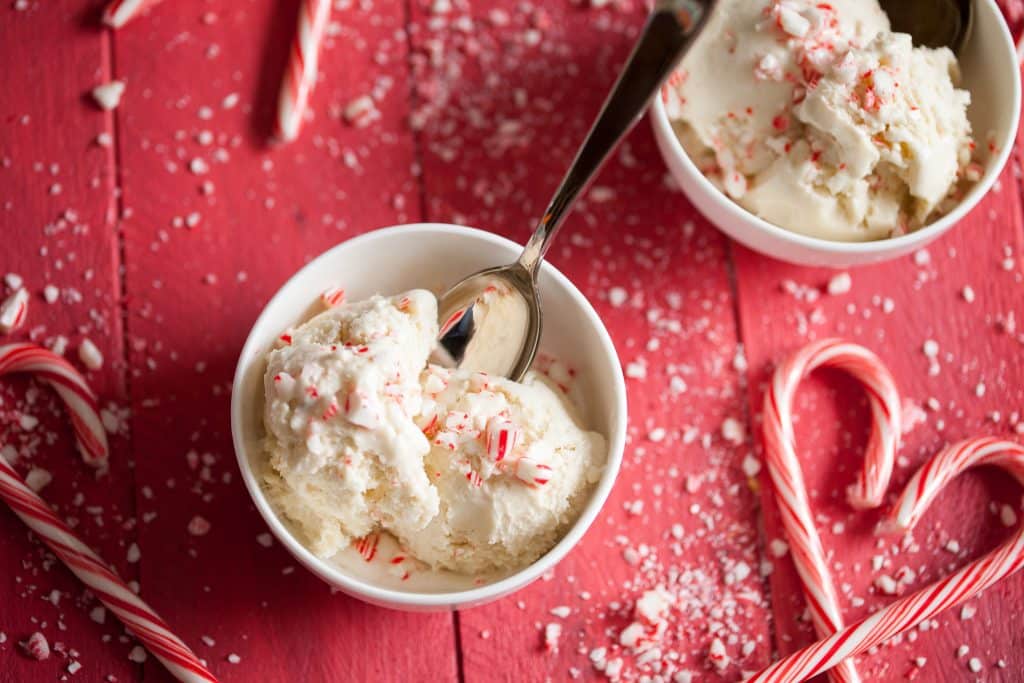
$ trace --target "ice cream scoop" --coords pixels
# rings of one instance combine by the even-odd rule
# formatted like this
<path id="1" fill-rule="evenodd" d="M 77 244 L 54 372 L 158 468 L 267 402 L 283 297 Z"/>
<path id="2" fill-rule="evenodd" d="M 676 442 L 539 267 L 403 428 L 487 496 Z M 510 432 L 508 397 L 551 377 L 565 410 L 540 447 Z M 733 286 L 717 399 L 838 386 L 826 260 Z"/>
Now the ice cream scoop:
<path id="1" fill-rule="evenodd" d="M 969 34 L 973 23 L 973 0 L 881 0 L 880 5 L 890 19 L 893 31 L 912 35 L 915 45 L 933 48 L 948 47 L 955 53 L 959 53 Z"/>
<path id="2" fill-rule="evenodd" d="M 439 305 L 440 339 L 434 361 L 445 365 L 471 369 L 519 380 L 532 365 L 540 341 L 542 322 L 541 303 L 535 286 L 538 268 L 552 240 L 581 192 L 595 175 L 610 153 L 644 112 L 650 100 L 673 71 L 703 27 L 717 0 L 658 0 L 632 53 L 570 168 L 544 213 L 539 225 L 516 262 L 482 271 L 465 278 L 443 295 Z"/>

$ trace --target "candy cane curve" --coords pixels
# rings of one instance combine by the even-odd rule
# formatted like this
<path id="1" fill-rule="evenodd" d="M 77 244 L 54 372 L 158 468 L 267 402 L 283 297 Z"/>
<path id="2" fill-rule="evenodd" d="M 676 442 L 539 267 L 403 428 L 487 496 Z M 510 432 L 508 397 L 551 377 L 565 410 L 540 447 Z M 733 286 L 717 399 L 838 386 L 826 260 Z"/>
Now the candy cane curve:
<path id="1" fill-rule="evenodd" d="M 108 446 L 105 431 L 98 413 L 96 397 L 79 372 L 62 357 L 52 352 L 31 344 L 20 343 L 0 346 L 0 375 L 12 373 L 31 373 L 51 386 L 62 399 L 68 408 L 78 448 L 86 463 L 96 467 L 104 467 L 108 457 Z"/>
<path id="2" fill-rule="evenodd" d="M 277 116 L 275 122 L 274 137 L 283 142 L 289 142 L 297 138 L 317 75 L 318 54 L 329 16 L 331 5 L 330 0 L 303 0 L 300 6 L 297 28 L 289 53 L 289 58 L 280 89 Z"/>
<path id="3" fill-rule="evenodd" d="M 104 24 L 114 29 L 118 29 L 150 8 L 160 3 L 162 0 L 114 0 L 105 7 L 102 20 Z"/>
<path id="4" fill-rule="evenodd" d="M 215 683 L 216 679 L 193 652 L 170 630 L 166 623 L 121 580 L 95 553 L 76 537 L 70 529 L 24 481 L 4 458 L 0 456 L 0 496 L 12 510 L 121 621 L 178 680 L 188 683 Z M 108 450 L 94 396 L 81 375 L 61 357 L 47 350 L 28 344 L 14 344 L 0 347 L 0 375 L 16 372 L 31 372 L 51 385 L 65 401 L 71 415 L 79 447 L 89 464 L 105 464 Z"/>
<path id="5" fill-rule="evenodd" d="M 835 339 L 825 339 L 811 344 L 792 355 L 777 368 L 765 397 L 763 431 L 767 465 L 774 486 L 784 528 L 818 637 L 828 636 L 844 626 L 841 608 L 810 506 L 802 471 L 797 455 L 792 420 L 792 401 L 797 389 L 804 378 L 816 368 L 828 366 L 846 371 L 862 384 L 867 394 L 872 415 L 872 423 L 863 469 L 847 493 L 851 504 L 858 508 L 876 507 L 881 504 L 891 475 L 899 438 L 901 421 L 900 396 L 894 380 L 882 362 L 872 353 L 863 347 Z M 837 683 L 855 683 L 860 680 L 852 661 L 841 662 L 829 676 Z"/>
<path id="6" fill-rule="evenodd" d="M 976 596 L 1024 567 L 1024 524 L 1021 524 L 1011 537 L 995 550 L 930 586 L 899 600 L 870 616 L 784 658 L 747 679 L 747 683 L 789 683 L 806 680 L 825 672 L 851 657 L 869 650 L 933 617 Z M 1016 443 L 992 438 L 980 438 L 965 441 L 945 448 L 917 472 L 905 488 L 883 530 L 907 531 L 920 520 L 939 491 L 954 478 L 970 468 L 987 465 L 1000 467 L 1024 486 L 1024 447 Z"/>

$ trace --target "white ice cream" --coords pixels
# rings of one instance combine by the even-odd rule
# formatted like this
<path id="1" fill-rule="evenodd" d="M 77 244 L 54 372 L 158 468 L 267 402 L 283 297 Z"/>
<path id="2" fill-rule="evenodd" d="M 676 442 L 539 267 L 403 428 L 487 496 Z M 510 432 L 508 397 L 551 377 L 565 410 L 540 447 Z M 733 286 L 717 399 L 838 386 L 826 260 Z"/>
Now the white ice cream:
<path id="1" fill-rule="evenodd" d="M 433 565 L 471 573 L 526 564 L 550 549 L 577 515 L 585 495 L 600 476 L 605 459 L 605 441 L 598 433 L 581 431 L 560 391 L 540 375 L 529 372 L 521 384 L 481 373 L 452 372 L 431 365 L 424 373 L 425 404 L 420 420 L 433 443 L 426 461 L 427 474 L 441 496 L 440 512 L 425 528 L 392 528 L 413 555 Z"/>
<path id="2" fill-rule="evenodd" d="M 916 229 L 954 206 L 974 146 L 966 114 L 970 94 L 954 87 L 959 77 L 956 59 L 948 49 L 914 48 L 908 35 L 891 33 L 887 18 L 875 0 L 834 0 L 826 4 L 807 0 L 723 0 L 665 94 L 665 102 L 686 149 L 704 173 L 721 186 L 735 201 L 766 220 L 794 231 L 829 239 L 849 241 L 878 239 Z"/>
<path id="3" fill-rule="evenodd" d="M 430 566 L 467 573 L 514 569 L 530 563 L 548 550 L 575 519 L 591 484 L 599 478 L 607 454 L 602 436 L 582 430 L 561 390 L 532 372 L 522 384 L 467 371 L 449 371 L 426 363 L 437 335 L 436 299 L 428 292 L 416 291 L 390 298 L 380 297 L 331 309 L 296 329 L 289 344 L 270 353 L 265 377 L 267 446 L 271 470 L 265 480 L 269 495 L 284 515 L 294 522 L 315 554 L 327 558 L 361 538 L 380 530 L 393 534 L 408 553 Z"/>
<path id="4" fill-rule="evenodd" d="M 383 525 L 424 526 L 439 510 L 439 496 L 428 480 L 422 463 L 431 445 L 410 418 L 420 410 L 419 374 L 436 336 L 434 296 L 418 291 L 390 299 L 375 297 L 367 301 L 339 306 L 319 315 L 291 333 L 291 343 L 270 353 L 265 377 L 267 448 L 273 473 L 266 481 L 279 508 L 300 527 L 314 553 L 328 557 L 356 537 L 362 537 Z"/>

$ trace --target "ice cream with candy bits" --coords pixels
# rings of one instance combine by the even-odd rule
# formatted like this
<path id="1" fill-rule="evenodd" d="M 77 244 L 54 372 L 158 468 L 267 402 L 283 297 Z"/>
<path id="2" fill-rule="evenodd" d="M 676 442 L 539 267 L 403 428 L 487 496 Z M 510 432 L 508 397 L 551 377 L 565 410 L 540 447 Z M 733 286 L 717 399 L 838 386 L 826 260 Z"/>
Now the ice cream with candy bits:
<path id="1" fill-rule="evenodd" d="M 971 96 L 957 87 L 960 69 L 951 50 L 914 47 L 908 35 L 894 33 L 877 0 L 834 0 L 826 4 L 807 0 L 723 0 L 663 96 L 666 107 L 687 152 L 700 169 L 732 199 L 765 220 L 799 233 L 841 241 L 873 240 L 898 235 L 918 228 L 953 209 L 971 179 L 972 131 L 966 115 Z"/>
<path id="2" fill-rule="evenodd" d="M 439 512 L 423 530 L 394 530 L 413 555 L 430 564 L 469 574 L 528 564 L 552 547 L 576 517 L 586 494 L 600 476 L 605 458 L 605 441 L 599 434 L 582 430 L 560 391 L 538 373 L 528 373 L 521 384 L 484 374 L 461 371 L 451 372 L 432 366 L 425 371 L 424 386 L 441 389 L 424 396 L 424 417 L 433 424 L 431 448 L 425 462 L 427 472 L 440 495 Z"/>
<path id="3" fill-rule="evenodd" d="M 280 347 L 270 352 L 264 378 L 266 443 L 270 466 L 264 480 L 271 499 L 315 554 L 326 558 L 386 531 L 406 553 L 431 567 L 469 574 L 515 569 L 527 565 L 551 548 L 576 518 L 593 483 L 600 477 L 607 452 L 603 436 L 582 430 L 563 390 L 533 371 L 521 383 L 465 370 L 450 370 L 427 363 L 438 334 L 436 298 L 421 289 L 389 298 L 380 296 L 334 306 L 290 332 Z"/>
<path id="4" fill-rule="evenodd" d="M 434 298 L 427 292 L 411 292 L 403 297 L 390 299 L 378 297 L 329 309 L 290 333 L 291 343 L 270 353 L 265 377 L 267 446 L 272 473 L 266 478 L 270 493 L 283 512 L 298 525 L 313 552 L 326 557 L 384 524 L 421 529 L 438 511 L 439 499 L 421 464 L 430 444 L 411 418 L 419 411 L 422 394 L 418 378 L 436 331 Z"/>

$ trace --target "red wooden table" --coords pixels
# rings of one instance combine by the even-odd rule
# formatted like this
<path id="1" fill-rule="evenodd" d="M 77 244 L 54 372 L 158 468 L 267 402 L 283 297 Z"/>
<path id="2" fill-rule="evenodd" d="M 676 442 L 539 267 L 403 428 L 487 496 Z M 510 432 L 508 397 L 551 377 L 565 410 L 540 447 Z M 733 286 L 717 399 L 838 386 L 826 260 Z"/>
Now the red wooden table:
<path id="1" fill-rule="evenodd" d="M 661 652 L 699 680 L 734 680 L 811 638 L 790 558 L 770 552 L 781 531 L 764 473 L 751 477 L 763 383 L 776 360 L 811 339 L 837 334 L 867 344 L 889 364 L 921 420 L 906 436 L 893 490 L 942 444 L 965 436 L 1024 432 L 1022 336 L 1022 187 L 1016 158 L 993 193 L 956 230 L 915 257 L 853 271 L 850 293 L 826 294 L 830 273 L 773 262 L 727 241 L 672 188 L 646 124 L 631 134 L 572 218 L 549 257 L 589 295 L 610 328 L 628 375 L 632 426 L 623 471 L 609 504 L 583 542 L 553 574 L 513 597 L 459 614 L 412 615 L 373 608 L 331 591 L 272 543 L 237 475 L 228 426 L 229 389 L 237 353 L 255 315 L 290 273 L 329 246 L 374 227 L 425 220 L 467 223 L 524 241 L 594 115 L 644 17 L 643 2 L 435 1 L 337 0 L 309 121 L 297 143 L 278 149 L 265 144 L 298 5 L 294 2 L 169 0 L 116 34 L 98 29 L 99 4 L 92 0 L 26 0 L 0 8 L 0 61 L 7 75 L 0 105 L 0 275 L 19 274 L 32 294 L 28 322 L 10 339 L 69 340 L 68 358 L 86 337 L 103 351 L 104 367 L 88 374 L 114 429 L 111 472 L 98 480 L 74 455 L 68 427 L 55 397 L 24 377 L 5 378 L 0 393 L 0 439 L 23 471 L 42 467 L 54 475 L 43 494 L 122 575 L 141 584 L 142 593 L 225 681 L 534 680 L 601 677 L 591 661 L 623 659 L 620 678 L 634 681 L 653 671 L 616 645 L 638 594 L 662 585 L 678 596 Z M 970 474 L 953 486 L 908 543 L 876 541 L 870 530 L 878 514 L 854 515 L 841 499 L 866 437 L 865 400 L 854 384 L 826 371 L 800 391 L 798 435 L 816 510 L 849 616 L 863 615 L 891 600 L 872 584 L 878 574 L 914 571 L 908 587 L 923 586 L 985 552 L 1005 537 L 1002 506 L 1020 510 L 1021 492 L 991 473 Z M 12 516 L 2 509 L 0 526 L 0 682 L 167 680 L 158 662 L 129 659 L 136 642 Z M 859 661 L 872 680 L 1021 680 L 1024 675 L 1024 577 L 1017 577 Z M 121 106 L 105 114 L 90 101 L 89 89 L 114 77 L 128 84 Z M 17 644 L 38 630 L 58 649 L 45 663 L 29 659 Z M 379 117 L 348 123 L 345 105 L 371 95 Z M 718 637 L 732 662 L 721 674 L 707 662 L 709 643 Z M 551 622 L 563 627 L 556 652 L 545 651 L 542 631 Z M 205 536 L 187 531 L 196 515 L 212 524 Z M 721 429 L 730 417 L 746 428 L 742 439 Z M 60 300 L 48 305 L 41 294 L 46 285 L 59 287 Z M 20 428 L 23 414 L 41 420 L 30 432 Z M 937 357 L 922 353 L 925 340 L 938 342 Z"/>

